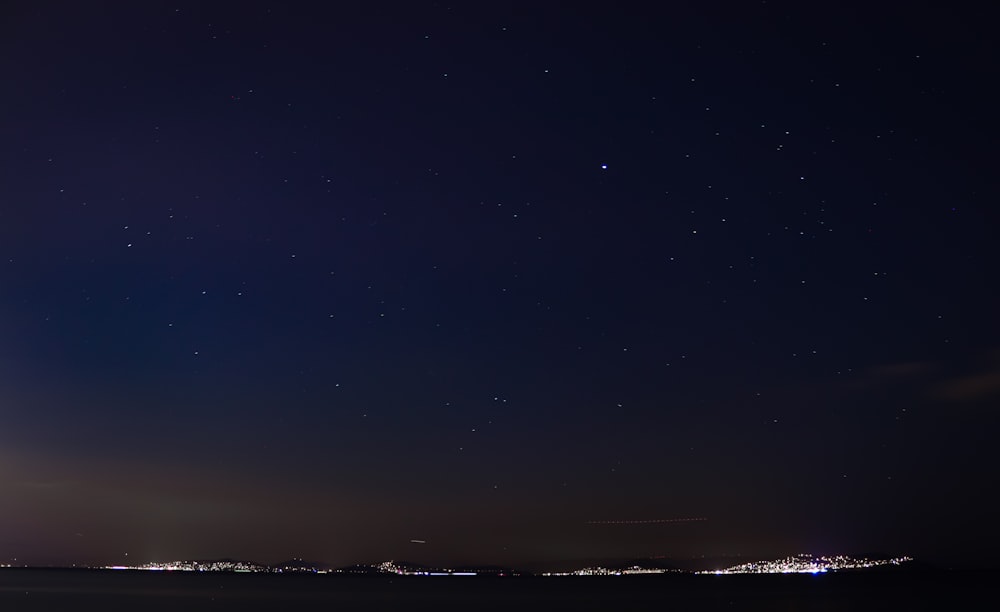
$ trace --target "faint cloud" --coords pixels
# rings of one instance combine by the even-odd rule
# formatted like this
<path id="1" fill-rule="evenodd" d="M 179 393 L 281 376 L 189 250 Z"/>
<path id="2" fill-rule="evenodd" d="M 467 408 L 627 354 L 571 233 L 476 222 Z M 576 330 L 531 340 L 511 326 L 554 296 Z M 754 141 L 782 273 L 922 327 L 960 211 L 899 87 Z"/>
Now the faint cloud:
<path id="1" fill-rule="evenodd" d="M 64 488 L 73 484 L 73 483 L 66 481 L 23 481 L 18 484 L 24 487 L 33 489 L 50 490 Z"/>
<path id="2" fill-rule="evenodd" d="M 922 362 L 914 361 L 880 365 L 872 367 L 870 372 L 873 377 L 883 380 L 893 380 L 909 378 L 915 376 L 928 374 L 936 370 L 937 366 L 933 363 L 929 362 Z"/>
<path id="3" fill-rule="evenodd" d="M 900 391 L 908 389 L 926 398 L 950 402 L 974 402 L 1000 395 L 1000 350 L 989 351 L 987 359 L 972 357 L 960 364 L 931 361 L 915 361 L 884 364 L 871 367 L 859 386 L 863 388 Z"/>
<path id="4" fill-rule="evenodd" d="M 936 395 L 942 399 L 952 401 L 974 401 L 1000 394 L 1000 362 L 995 362 L 988 371 L 979 374 L 957 377 L 944 381 L 937 386 Z"/>
<path id="5" fill-rule="evenodd" d="M 870 366 L 863 375 L 848 383 L 850 387 L 867 392 L 882 390 L 919 387 L 927 379 L 935 376 L 941 368 L 939 363 L 925 361 L 908 361 Z"/>

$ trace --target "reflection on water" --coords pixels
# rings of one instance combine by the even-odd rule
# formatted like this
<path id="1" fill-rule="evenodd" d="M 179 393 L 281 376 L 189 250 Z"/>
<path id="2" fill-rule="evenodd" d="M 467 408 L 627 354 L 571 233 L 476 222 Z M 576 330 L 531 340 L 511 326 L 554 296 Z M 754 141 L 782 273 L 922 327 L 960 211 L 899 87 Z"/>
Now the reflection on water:
<path id="1" fill-rule="evenodd" d="M 531 578 L 465 578 L 359 577 L 304 575 L 216 574 L 74 570 L 4 569 L 0 571 L 0 607 L 1 611 L 138 610 L 218 611 L 331 609 L 344 610 L 516 610 L 520 608 L 559 610 L 657 609 L 739 610 L 935 610 L 986 599 L 992 573 L 925 572 L 912 573 L 734 576 L 662 576 Z"/>

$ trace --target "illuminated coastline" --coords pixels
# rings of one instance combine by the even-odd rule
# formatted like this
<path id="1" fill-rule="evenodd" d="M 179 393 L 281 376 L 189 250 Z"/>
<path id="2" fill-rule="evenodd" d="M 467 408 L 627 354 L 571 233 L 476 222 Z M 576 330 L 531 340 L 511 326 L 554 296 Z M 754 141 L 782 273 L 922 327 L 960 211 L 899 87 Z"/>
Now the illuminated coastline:
<path id="1" fill-rule="evenodd" d="M 724 575 L 747 574 L 822 574 L 830 572 L 863 570 L 899 566 L 914 560 L 907 556 L 879 559 L 841 555 L 831 556 L 816 556 L 808 554 L 801 554 L 780 559 L 749 562 L 726 568 L 691 572 L 686 570 L 639 566 L 617 567 L 592 566 L 565 572 L 545 572 L 540 576 L 616 576 L 674 574 Z M 122 570 L 185 572 L 277 573 L 352 574 L 383 574 L 405 576 L 435 576 L 518 575 L 518 572 L 499 569 L 464 569 L 415 566 L 390 560 L 375 564 L 336 569 L 317 567 L 304 563 L 269 566 L 249 561 L 226 560 L 154 562 L 131 566 L 121 565 L 105 566 L 101 569 Z"/>
<path id="2" fill-rule="evenodd" d="M 804 554 L 778 560 L 750 562 L 723 569 L 702 571 L 696 573 L 703 574 L 725 575 L 730 574 L 781 574 L 804 573 L 816 574 L 846 570 L 856 570 L 869 569 L 888 566 L 898 566 L 914 559 L 906 556 L 884 559 L 853 558 L 848 556 L 815 556 Z"/>

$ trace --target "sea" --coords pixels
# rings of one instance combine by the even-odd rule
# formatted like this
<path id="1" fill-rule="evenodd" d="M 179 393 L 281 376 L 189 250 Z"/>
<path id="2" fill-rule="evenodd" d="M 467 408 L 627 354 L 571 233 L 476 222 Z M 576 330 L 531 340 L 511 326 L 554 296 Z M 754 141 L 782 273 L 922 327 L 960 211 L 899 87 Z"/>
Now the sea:
<path id="1" fill-rule="evenodd" d="M 0 568 L 0 612 L 35 611 L 229 611 L 282 610 L 391 611 L 442 610 L 526 612 L 536 610 L 727 610 L 810 611 L 871 610 L 955 610 L 979 608 L 995 596 L 995 572 L 934 570 L 915 572 L 832 573 L 815 575 L 654 575 L 591 577 L 352 576 L 332 574 L 253 574 Z"/>

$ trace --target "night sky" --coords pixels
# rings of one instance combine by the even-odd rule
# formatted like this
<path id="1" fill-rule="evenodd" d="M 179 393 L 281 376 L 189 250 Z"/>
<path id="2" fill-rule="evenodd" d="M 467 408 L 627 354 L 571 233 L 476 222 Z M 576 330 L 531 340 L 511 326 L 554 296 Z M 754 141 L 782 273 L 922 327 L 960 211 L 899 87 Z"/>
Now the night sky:
<path id="1" fill-rule="evenodd" d="M 1000 366 L 997 276 L 997 44 L 987 3 L 842 5 L 793 2 L 436 3 L 416 2 L 4 2 L 0 25 L 0 563 L 113 563 L 227 557 L 273 562 L 296 556 L 339 564 L 385 560 L 522 564 L 605 557 L 884 552 L 955 563 L 987 559 L 1000 540 L 995 503 Z"/>

